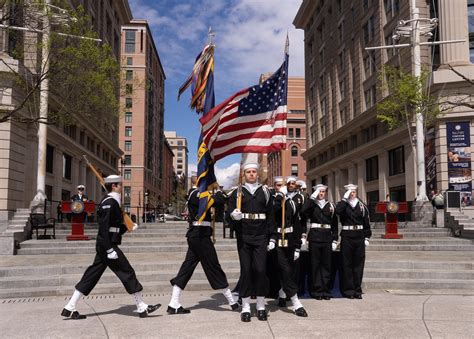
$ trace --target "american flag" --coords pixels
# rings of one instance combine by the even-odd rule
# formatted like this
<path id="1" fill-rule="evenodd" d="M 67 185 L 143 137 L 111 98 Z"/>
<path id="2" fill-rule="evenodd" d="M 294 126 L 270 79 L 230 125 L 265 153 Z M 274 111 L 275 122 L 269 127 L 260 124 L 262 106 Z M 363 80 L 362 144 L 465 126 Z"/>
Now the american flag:
<path id="1" fill-rule="evenodd" d="M 278 151 L 286 146 L 287 95 L 288 79 L 288 54 L 285 52 L 285 60 L 279 69 L 269 78 L 259 85 L 241 90 L 207 113 L 200 120 L 202 127 L 203 139 L 209 149 L 212 159 L 216 161 L 228 155 L 238 153 L 265 153 Z"/>

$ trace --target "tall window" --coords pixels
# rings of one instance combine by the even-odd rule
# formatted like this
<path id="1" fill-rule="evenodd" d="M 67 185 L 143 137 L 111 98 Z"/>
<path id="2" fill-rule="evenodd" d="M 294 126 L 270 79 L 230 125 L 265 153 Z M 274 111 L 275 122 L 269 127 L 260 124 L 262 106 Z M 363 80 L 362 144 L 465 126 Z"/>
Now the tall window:
<path id="1" fill-rule="evenodd" d="M 293 128 L 288 128 L 288 135 L 290 138 L 294 138 L 294 132 Z"/>
<path id="2" fill-rule="evenodd" d="M 127 151 L 131 151 L 132 149 L 132 141 L 128 140 L 125 141 L 124 150 Z"/>
<path id="3" fill-rule="evenodd" d="M 295 129 L 296 133 L 296 138 L 300 138 L 301 136 L 301 129 L 299 128 L 297 128 Z"/>
<path id="4" fill-rule="evenodd" d="M 298 164 L 292 164 L 291 167 L 291 175 L 294 176 L 298 176 Z"/>
<path id="5" fill-rule="evenodd" d="M 126 127 L 125 128 L 125 136 L 127 137 L 131 137 L 132 135 L 132 127 L 128 126 Z"/>
<path id="6" fill-rule="evenodd" d="M 295 157 L 298 156 L 298 147 L 296 146 L 292 146 L 291 149 L 291 156 Z"/>
<path id="7" fill-rule="evenodd" d="M 133 70 L 127 70 L 126 73 L 126 80 L 133 80 Z"/>
<path id="8" fill-rule="evenodd" d="M 54 172 L 54 147 L 48 144 L 47 146 L 46 157 L 46 172 L 49 173 L 53 174 Z"/>
<path id="9" fill-rule="evenodd" d="M 133 85 L 131 84 L 126 84 L 126 89 L 125 87 L 126 91 L 125 90 L 126 94 L 132 94 L 133 92 Z"/>
<path id="10" fill-rule="evenodd" d="M 132 163 L 132 156 L 130 155 L 125 155 L 124 158 L 124 165 L 131 165 Z"/>
<path id="11" fill-rule="evenodd" d="M 125 112 L 125 122 L 128 123 L 132 123 L 132 112 Z"/>
<path id="12" fill-rule="evenodd" d="M 125 169 L 124 172 L 124 180 L 131 180 L 131 169 Z"/>
<path id="13" fill-rule="evenodd" d="M 397 148 L 393 149 L 388 152 L 389 158 L 389 175 L 391 176 L 404 173 L 405 172 L 404 161 L 404 147 L 402 146 Z"/>
<path id="14" fill-rule="evenodd" d="M 132 102 L 132 98 L 126 98 L 126 108 L 132 108 L 133 104 Z"/>
<path id="15" fill-rule="evenodd" d="M 388 21 L 393 17 L 399 14 L 400 8 L 400 0 L 385 0 L 384 2 L 385 10 L 387 21 Z"/>
<path id="16" fill-rule="evenodd" d="M 375 180 L 377 180 L 379 171 L 378 170 L 378 156 L 375 156 L 368 159 L 366 159 L 366 180 L 367 182 Z"/>
<path id="17" fill-rule="evenodd" d="M 469 41 L 470 61 L 472 63 L 474 63 L 474 0 L 468 0 L 468 21 Z"/>
<path id="18" fill-rule="evenodd" d="M 125 30 L 125 53 L 135 53 L 135 30 Z"/>
<path id="19" fill-rule="evenodd" d="M 69 155 L 65 153 L 63 153 L 63 178 L 70 180 L 71 180 L 72 164 L 72 157 Z"/>
<path id="20" fill-rule="evenodd" d="M 133 58 L 131 57 L 127 57 L 126 60 L 126 64 L 129 65 L 133 65 Z"/>
<path id="21" fill-rule="evenodd" d="M 129 198 L 131 197 L 131 187 L 129 186 L 124 186 L 124 197 Z"/>

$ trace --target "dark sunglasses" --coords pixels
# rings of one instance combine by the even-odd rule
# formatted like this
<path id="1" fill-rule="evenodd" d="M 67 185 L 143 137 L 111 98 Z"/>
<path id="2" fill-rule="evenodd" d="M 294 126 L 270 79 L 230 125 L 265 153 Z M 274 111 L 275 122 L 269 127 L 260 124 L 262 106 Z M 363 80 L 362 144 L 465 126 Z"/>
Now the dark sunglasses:
<path id="1" fill-rule="evenodd" d="M 78 188 L 78 190 L 83 191 L 85 189 L 83 188 Z"/>

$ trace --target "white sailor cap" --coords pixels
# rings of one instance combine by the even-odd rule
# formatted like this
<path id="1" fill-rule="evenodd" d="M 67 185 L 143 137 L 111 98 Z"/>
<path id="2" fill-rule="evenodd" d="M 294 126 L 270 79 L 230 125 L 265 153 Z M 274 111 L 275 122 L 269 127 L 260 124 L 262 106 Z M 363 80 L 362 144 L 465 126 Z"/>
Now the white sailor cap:
<path id="1" fill-rule="evenodd" d="M 122 182 L 122 177 L 118 175 L 110 175 L 103 179 L 106 184 L 116 183 L 118 183 Z"/>
<path id="2" fill-rule="evenodd" d="M 81 184 L 77 186 L 77 189 L 82 189 L 80 188 L 85 189 L 85 186 Z"/>
<path id="3" fill-rule="evenodd" d="M 244 172 L 249 169 L 254 169 L 258 170 L 259 166 L 257 163 L 247 163 L 245 164 L 244 164 L 242 168 Z"/>
<path id="4" fill-rule="evenodd" d="M 307 188 L 306 183 L 304 180 L 298 180 L 297 179 L 296 184 L 302 188 Z"/>
<path id="5" fill-rule="evenodd" d="M 319 190 L 323 189 L 327 190 L 327 186 L 322 184 L 317 184 L 319 185 L 313 186 L 313 190 L 315 191 L 319 189 L 321 189 Z"/>
<path id="6" fill-rule="evenodd" d="M 276 183 L 282 183 L 284 181 L 282 176 L 275 176 L 273 182 Z"/>
<path id="7" fill-rule="evenodd" d="M 358 188 L 358 186 L 354 184 L 348 184 L 343 187 L 347 190 L 357 190 Z"/>
<path id="8" fill-rule="evenodd" d="M 286 179 L 286 183 L 288 183 L 292 181 L 296 183 L 297 179 L 296 177 L 292 176 L 288 176 Z"/>

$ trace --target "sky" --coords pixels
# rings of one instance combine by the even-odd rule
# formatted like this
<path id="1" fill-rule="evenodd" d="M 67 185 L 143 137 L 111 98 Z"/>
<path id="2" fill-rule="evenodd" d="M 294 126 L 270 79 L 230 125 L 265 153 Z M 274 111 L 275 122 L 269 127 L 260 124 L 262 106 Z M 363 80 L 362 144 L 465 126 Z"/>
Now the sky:
<path id="1" fill-rule="evenodd" d="M 178 89 L 192 69 L 195 58 L 207 42 L 209 26 L 216 34 L 214 41 L 216 45 L 214 78 L 216 105 L 239 90 L 258 84 L 259 74 L 276 71 L 283 61 L 284 44 L 287 32 L 290 40 L 289 76 L 304 76 L 304 35 L 302 30 L 296 30 L 292 23 L 303 0 L 129 0 L 134 18 L 148 20 L 166 77 L 165 86 L 165 131 L 176 131 L 178 135 L 187 139 L 189 154 L 189 173 L 196 170 L 196 151 L 200 128 L 197 114 L 189 108 L 190 96 L 189 90 L 177 101 Z M 238 172 L 240 155 L 232 155 L 218 161 L 215 168 L 218 182 L 227 188 Z"/>

